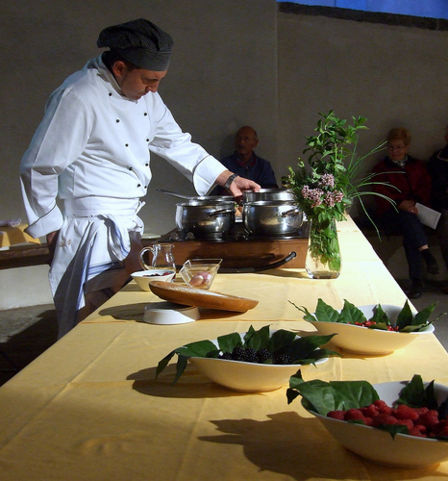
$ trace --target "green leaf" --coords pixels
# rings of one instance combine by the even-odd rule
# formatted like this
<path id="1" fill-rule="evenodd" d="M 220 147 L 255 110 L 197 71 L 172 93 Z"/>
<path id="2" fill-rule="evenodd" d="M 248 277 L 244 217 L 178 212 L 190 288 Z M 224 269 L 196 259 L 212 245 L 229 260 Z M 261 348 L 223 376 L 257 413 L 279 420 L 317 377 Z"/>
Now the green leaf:
<path id="1" fill-rule="evenodd" d="M 308 361 L 312 362 L 320 358 L 316 351 L 317 348 L 328 343 L 335 334 L 325 336 L 315 335 L 311 335 L 304 337 L 297 338 L 281 351 L 287 354 L 293 359 L 295 363 L 304 363 Z"/>
<path id="2" fill-rule="evenodd" d="M 437 409 L 438 405 L 434 391 L 434 381 L 432 381 L 425 387 L 421 376 L 416 374 L 412 379 L 401 391 L 396 404 L 405 404 L 414 407 L 427 407 L 430 409 Z"/>
<path id="3" fill-rule="evenodd" d="M 416 325 L 426 325 L 428 322 L 430 316 L 434 310 L 436 306 L 436 303 L 433 303 L 422 310 L 418 312 L 412 321 L 411 324 Z"/>
<path id="4" fill-rule="evenodd" d="M 367 320 L 361 310 L 345 299 L 344 302 L 344 306 L 338 318 L 338 322 L 341 322 L 353 324 L 357 322 L 364 322 Z"/>
<path id="5" fill-rule="evenodd" d="M 324 322 L 338 322 L 339 316 L 339 312 L 327 304 L 319 297 L 315 313 L 318 320 Z"/>
<path id="6" fill-rule="evenodd" d="M 370 319 L 376 323 L 377 324 L 373 328 L 386 329 L 390 325 L 390 321 L 387 315 L 384 311 L 381 305 L 378 304 L 374 309 L 374 316 Z"/>
<path id="7" fill-rule="evenodd" d="M 214 351 L 217 349 L 216 345 L 212 342 L 208 340 L 199 341 L 187 344 L 176 349 L 175 352 L 179 355 L 186 357 L 207 357 L 207 355 L 210 351 Z"/>
<path id="8" fill-rule="evenodd" d="M 171 352 L 160 361 L 159 362 L 156 370 L 156 374 L 155 377 L 157 378 L 161 372 L 165 369 L 171 359 L 176 353 L 175 349 L 174 351 Z"/>
<path id="9" fill-rule="evenodd" d="M 180 377 L 183 373 L 187 365 L 188 359 L 187 357 L 180 355 L 179 354 L 178 359 L 176 365 L 176 375 L 174 380 L 173 383 L 176 383 Z"/>
<path id="10" fill-rule="evenodd" d="M 244 339 L 244 343 L 245 347 L 250 347 L 257 351 L 257 350 L 262 349 L 268 346 L 270 337 L 269 328 L 269 324 L 256 331 L 252 329 L 251 331 L 247 333 Z"/>
<path id="11" fill-rule="evenodd" d="M 237 333 L 231 333 L 226 335 L 217 338 L 218 344 L 220 349 L 224 352 L 232 353 L 233 349 L 237 346 L 242 345 L 242 343 L 241 336 Z"/>
<path id="12" fill-rule="evenodd" d="M 400 330 L 404 327 L 410 324 L 412 324 L 413 319 L 413 315 L 408 302 L 407 299 L 403 308 L 398 315 L 395 326 L 398 326 L 399 330 Z"/>
<path id="13" fill-rule="evenodd" d="M 358 408 L 370 405 L 379 398 L 378 394 L 371 384 L 365 381 L 334 381 L 326 382 L 319 380 L 314 380 L 297 384 L 295 381 L 292 386 L 290 381 L 290 388 L 298 392 L 309 404 L 318 413 L 325 416 L 329 412 L 335 410 L 345 410 L 353 408 Z"/>
<path id="14" fill-rule="evenodd" d="M 273 333 L 269 341 L 268 345 L 268 349 L 273 353 L 282 350 L 286 346 L 292 343 L 296 337 L 296 333 L 280 329 Z"/>

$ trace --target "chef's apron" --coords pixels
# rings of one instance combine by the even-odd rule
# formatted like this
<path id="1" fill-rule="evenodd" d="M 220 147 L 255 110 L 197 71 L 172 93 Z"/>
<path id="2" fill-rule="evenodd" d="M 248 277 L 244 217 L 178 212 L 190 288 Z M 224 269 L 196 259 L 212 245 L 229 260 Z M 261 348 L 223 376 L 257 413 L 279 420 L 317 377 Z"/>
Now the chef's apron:
<path id="1" fill-rule="evenodd" d="M 143 221 L 136 215 L 144 204 L 137 199 L 93 197 L 88 197 L 66 200 L 63 205 L 64 221 L 59 232 L 54 256 L 49 274 L 49 278 L 58 320 L 58 337 L 63 336 L 79 322 L 82 311 L 93 307 L 86 306 L 86 295 L 89 299 L 89 303 L 98 306 L 123 286 L 129 276 L 124 266 L 124 261 L 131 250 L 131 241 L 138 239 L 143 231 Z"/>

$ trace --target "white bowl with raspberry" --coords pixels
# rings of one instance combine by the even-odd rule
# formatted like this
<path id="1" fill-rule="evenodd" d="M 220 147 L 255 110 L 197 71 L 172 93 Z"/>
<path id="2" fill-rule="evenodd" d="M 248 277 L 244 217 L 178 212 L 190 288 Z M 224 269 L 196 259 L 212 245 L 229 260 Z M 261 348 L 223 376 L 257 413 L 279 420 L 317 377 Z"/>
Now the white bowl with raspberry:
<path id="1" fill-rule="evenodd" d="M 435 468 L 439 463 L 448 459 L 448 440 L 443 440 L 430 437 L 421 437 L 423 430 L 428 435 L 432 429 L 445 429 L 448 436 L 448 421 L 436 425 L 435 414 L 430 410 L 419 412 L 415 410 L 407 413 L 405 408 L 400 408 L 401 414 L 396 409 L 382 412 L 378 405 L 378 414 L 382 416 L 381 423 L 409 423 L 410 431 L 416 434 L 397 434 L 393 438 L 389 432 L 374 427 L 375 421 L 372 426 L 355 423 L 333 417 L 324 416 L 311 410 L 308 411 L 316 416 L 332 436 L 347 449 L 373 462 L 394 467 L 409 468 Z M 402 381 L 377 384 L 373 385 L 381 400 L 390 408 L 398 398 L 400 392 L 407 382 Z M 434 384 L 435 395 L 439 404 L 443 402 L 448 396 L 448 387 L 440 384 Z M 347 410 L 346 419 L 355 420 L 358 416 L 357 411 L 361 412 L 360 416 L 368 417 L 374 419 L 374 415 L 361 409 Z"/>
<path id="2" fill-rule="evenodd" d="M 331 341 L 332 344 L 344 350 L 358 354 L 374 356 L 391 354 L 396 350 L 405 347 L 420 336 L 434 333 L 434 327 L 431 323 L 424 330 L 416 332 L 407 332 L 389 331 L 339 322 L 308 321 L 316 328 L 319 334 L 323 335 L 336 334 Z M 381 307 L 390 319 L 394 320 L 402 309 L 400 306 L 382 304 Z M 372 318 L 376 304 L 371 305 L 357 306 L 363 313 L 367 319 Z"/>

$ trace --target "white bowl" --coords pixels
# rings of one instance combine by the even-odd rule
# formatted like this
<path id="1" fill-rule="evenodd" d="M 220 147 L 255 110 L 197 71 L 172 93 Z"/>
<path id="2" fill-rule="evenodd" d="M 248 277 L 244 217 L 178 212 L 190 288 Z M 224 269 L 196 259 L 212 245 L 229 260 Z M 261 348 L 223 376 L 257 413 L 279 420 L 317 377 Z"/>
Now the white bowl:
<path id="1" fill-rule="evenodd" d="M 321 415 L 313 411 L 309 411 L 318 418 L 333 437 L 347 449 L 367 459 L 381 464 L 398 467 L 418 468 L 425 467 L 434 467 L 441 462 L 448 459 L 448 442 L 429 438 L 422 438 L 398 433 L 393 439 L 390 433 L 382 430 L 361 424 L 351 423 Z M 373 385 L 378 393 L 380 398 L 390 405 L 399 398 L 399 393 L 406 384 L 406 382 L 391 382 Z M 434 384 L 435 392 L 439 403 L 448 396 L 448 387 L 438 384 Z"/>
<path id="2" fill-rule="evenodd" d="M 174 269 L 164 268 L 165 269 L 156 268 L 145 270 L 135 272 L 130 275 L 136 282 L 140 288 L 144 291 L 150 291 L 149 283 L 153 281 L 158 281 L 171 282 L 173 279 L 176 273 Z M 169 274 L 165 273 L 169 272 Z"/>
<path id="3" fill-rule="evenodd" d="M 387 331 L 338 322 L 308 321 L 316 328 L 321 335 L 338 334 L 332 338 L 331 343 L 347 351 L 365 355 L 386 355 L 406 346 L 420 335 L 430 334 L 434 332 L 434 326 L 431 324 L 421 331 L 408 333 L 392 331 Z M 395 320 L 402 307 L 391 305 L 380 305 L 391 320 Z M 377 304 L 373 305 L 357 306 L 364 314 L 368 320 L 373 316 L 373 310 Z"/>
<path id="4" fill-rule="evenodd" d="M 296 373 L 299 369 L 303 372 L 304 370 L 313 369 L 317 366 L 328 361 L 328 357 L 316 361 L 315 364 L 289 364 L 285 365 L 275 364 L 264 364 L 213 358 L 192 357 L 188 359 L 203 374 L 213 381 L 230 389 L 245 392 L 255 392 L 272 391 L 288 384 L 290 376 Z M 216 339 L 211 341 L 218 347 Z M 244 334 L 240 334 L 243 339 Z"/>

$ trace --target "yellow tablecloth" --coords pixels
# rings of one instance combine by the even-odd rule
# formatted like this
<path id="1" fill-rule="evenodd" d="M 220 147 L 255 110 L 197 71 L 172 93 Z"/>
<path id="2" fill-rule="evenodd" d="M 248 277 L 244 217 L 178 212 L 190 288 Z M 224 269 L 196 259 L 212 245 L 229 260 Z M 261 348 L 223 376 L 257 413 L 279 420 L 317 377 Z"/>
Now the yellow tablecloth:
<path id="1" fill-rule="evenodd" d="M 245 394 L 229 391 L 210 382 L 190 366 L 176 385 L 171 384 L 174 371 L 170 366 L 156 382 L 154 378 L 156 363 L 175 347 L 194 340 L 213 338 L 229 332 L 246 330 L 251 323 L 257 328 L 269 323 L 276 328 L 311 329 L 287 299 L 314 309 L 318 296 L 337 306 L 346 298 L 357 304 L 380 302 L 404 303 L 405 296 L 352 222 L 340 223 L 344 271 L 336 281 L 316 281 L 300 278 L 300 271 L 282 270 L 260 274 L 218 275 L 213 289 L 259 299 L 259 306 L 245 314 L 233 315 L 207 311 L 198 322 L 180 325 L 160 326 L 142 323 L 144 304 L 160 300 L 130 284 L 0 389 L 0 477 L 2 481 L 103 480 L 207 481 L 211 479 L 231 481 L 262 480 L 436 480 L 448 478 L 448 463 L 443 463 L 434 471 L 397 470 L 372 464 L 348 452 L 332 439 L 316 419 L 307 414 L 297 401 L 288 406 L 284 389 L 261 394 Z M 389 356 L 367 358 L 345 354 L 316 368 L 309 366 L 304 371 L 304 378 L 339 379 L 366 379 L 372 383 L 410 379 L 414 373 L 448 384 L 447 354 L 434 335 L 419 336 L 410 346 Z"/>
<path id="2" fill-rule="evenodd" d="M 21 224 L 17 226 L 6 226 L 0 227 L 0 247 L 8 247 L 12 245 L 23 243 L 40 243 L 40 240 L 32 237 L 23 231 L 28 226 L 25 224 Z"/>

